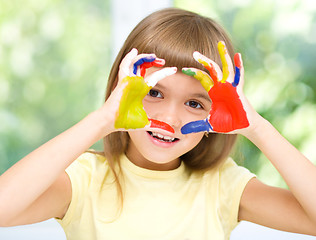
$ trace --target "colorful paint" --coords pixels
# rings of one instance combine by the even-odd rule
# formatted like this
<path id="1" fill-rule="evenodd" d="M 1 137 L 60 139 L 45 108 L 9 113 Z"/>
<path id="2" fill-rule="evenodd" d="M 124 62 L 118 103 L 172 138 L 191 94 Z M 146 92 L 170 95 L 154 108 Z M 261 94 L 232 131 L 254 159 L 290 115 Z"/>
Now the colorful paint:
<path id="1" fill-rule="evenodd" d="M 219 42 L 218 48 L 223 68 L 223 77 L 219 80 L 217 77 L 218 75 L 211 61 L 206 61 L 204 56 L 200 54 L 200 58 L 195 52 L 195 59 L 203 65 L 209 72 L 211 76 L 200 70 L 187 68 L 183 69 L 183 73 L 193 77 L 200 81 L 203 87 L 207 90 L 212 102 L 212 106 L 208 118 L 201 120 L 188 123 L 181 128 L 181 132 L 185 134 L 204 131 L 208 132 L 212 131 L 216 132 L 225 133 L 238 129 L 244 128 L 249 126 L 249 124 L 246 113 L 244 109 L 241 101 L 237 92 L 237 87 L 240 81 L 241 58 L 240 54 L 236 54 L 234 58 L 236 72 L 232 83 L 228 82 L 230 75 L 227 62 L 228 56 L 227 50 L 223 42 Z"/>
<path id="2" fill-rule="evenodd" d="M 154 66 L 163 66 L 164 62 L 159 59 L 148 57 L 147 58 L 143 58 L 134 63 L 133 69 L 133 73 L 136 74 L 139 67 L 140 68 L 142 76 L 128 76 L 122 79 L 122 83 L 127 83 L 127 86 L 124 88 L 117 115 L 115 123 L 115 128 L 133 129 L 144 128 L 145 126 L 149 126 L 152 128 L 159 128 L 174 133 L 174 130 L 171 126 L 164 122 L 153 119 L 149 119 L 143 107 L 142 101 L 152 87 L 149 83 L 144 82 L 144 76 L 147 68 Z"/>
<path id="3" fill-rule="evenodd" d="M 241 56 L 238 52 L 237 55 L 236 53 L 234 57 L 235 67 L 235 73 L 234 82 L 231 84 L 235 87 L 237 87 L 239 83 L 240 79 L 240 75 L 241 61 Z"/>
<path id="4" fill-rule="evenodd" d="M 150 123 L 151 123 L 150 126 L 152 128 L 158 128 L 168 131 L 172 133 L 175 133 L 174 129 L 171 126 L 164 122 L 157 120 L 153 119 L 149 119 Z"/>
<path id="5" fill-rule="evenodd" d="M 212 79 L 210 79 L 208 75 L 205 74 L 201 71 L 199 71 L 195 72 L 190 69 L 183 69 L 182 72 L 187 75 L 190 76 L 192 76 L 198 80 L 199 80 L 204 89 L 208 92 L 214 84 Z"/>
<path id="6" fill-rule="evenodd" d="M 122 81 L 122 83 L 127 82 L 127 86 L 124 88 L 122 97 L 120 102 L 120 106 L 118 111 L 118 115 L 115 122 L 115 128 L 119 128 L 132 129 L 142 128 L 149 124 L 149 120 L 145 111 L 143 108 L 142 100 L 147 94 L 150 89 L 144 81 L 144 78 L 139 76 L 132 76 L 134 77 L 126 76 Z"/>
<path id="7" fill-rule="evenodd" d="M 133 70 L 133 72 L 136 76 L 138 67 L 140 68 L 140 76 L 144 77 L 146 73 L 146 69 L 154 66 L 157 67 L 161 67 L 165 64 L 164 63 L 161 59 L 154 58 L 156 57 L 149 56 L 140 59 L 134 63 Z"/>

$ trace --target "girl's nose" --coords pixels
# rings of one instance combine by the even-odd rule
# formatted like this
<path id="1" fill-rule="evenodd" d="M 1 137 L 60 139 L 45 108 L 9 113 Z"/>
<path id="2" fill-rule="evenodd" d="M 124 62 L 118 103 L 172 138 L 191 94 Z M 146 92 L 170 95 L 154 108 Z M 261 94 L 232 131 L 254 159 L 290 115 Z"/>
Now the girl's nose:
<path id="1" fill-rule="evenodd" d="M 180 129 L 181 125 L 181 111 L 175 106 L 171 104 L 169 104 L 169 105 L 165 107 L 158 112 L 157 113 L 155 117 L 155 119 L 165 122 L 170 125 L 174 128 L 176 129 Z"/>

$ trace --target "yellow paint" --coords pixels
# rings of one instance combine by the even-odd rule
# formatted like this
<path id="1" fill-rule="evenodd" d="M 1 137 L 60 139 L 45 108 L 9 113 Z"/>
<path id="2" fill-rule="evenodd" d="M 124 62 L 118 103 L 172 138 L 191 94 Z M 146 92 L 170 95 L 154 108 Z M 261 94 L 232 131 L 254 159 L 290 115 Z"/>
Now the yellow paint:
<path id="1" fill-rule="evenodd" d="M 222 64 L 223 77 L 221 81 L 223 83 L 225 83 L 228 78 L 229 74 L 228 66 L 226 58 L 227 50 L 223 42 L 219 42 L 218 45 L 218 49 L 220 57 Z"/>
<path id="2" fill-rule="evenodd" d="M 206 67 L 210 65 L 205 61 L 201 59 L 198 59 L 198 62 L 202 64 L 202 65 Z"/>
<path id="3" fill-rule="evenodd" d="M 135 76 L 131 77 L 127 76 L 121 82 L 128 82 L 127 86 L 124 88 L 121 100 L 119 109 L 117 113 L 117 117 L 115 123 L 115 128 L 133 129 L 142 128 L 146 126 L 149 122 L 147 115 L 143 107 L 142 100 L 147 94 L 151 88 L 144 81 L 143 77 Z"/>
<path id="4" fill-rule="evenodd" d="M 211 78 L 206 74 L 201 71 L 197 71 L 195 76 L 193 77 L 198 80 L 199 80 L 204 89 L 208 92 L 213 86 L 214 84 Z"/>
<path id="5" fill-rule="evenodd" d="M 195 76 L 196 79 L 200 81 L 203 87 L 206 91 L 209 91 L 214 84 L 212 79 L 211 78 L 210 79 L 208 75 L 203 73 L 202 71 L 198 71 Z M 201 59 L 198 59 L 198 62 L 202 64 L 205 67 L 209 67 L 209 64 L 205 61 Z"/>

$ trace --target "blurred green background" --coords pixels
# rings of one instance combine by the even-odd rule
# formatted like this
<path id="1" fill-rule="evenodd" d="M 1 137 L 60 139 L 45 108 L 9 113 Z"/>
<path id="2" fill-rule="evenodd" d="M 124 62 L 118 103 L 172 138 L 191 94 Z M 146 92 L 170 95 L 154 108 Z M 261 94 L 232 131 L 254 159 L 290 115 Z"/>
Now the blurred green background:
<path id="1" fill-rule="evenodd" d="M 107 78 L 112 62 L 111 27 L 111 8 L 109 0 L 65 0 L 26 0 L 22 2 L 15 0 L 0 0 L 0 174 L 21 158 L 34 149 L 79 121 L 90 112 L 98 108 L 103 102 Z M 286 138 L 316 164 L 316 70 L 315 66 L 316 56 L 316 2 L 312 0 L 220 0 L 174 0 L 174 6 L 194 11 L 213 18 L 223 25 L 233 40 L 237 51 L 242 53 L 246 72 L 245 93 L 257 111 L 272 123 Z M 234 156 L 235 160 L 257 174 L 260 179 L 269 184 L 281 186 L 285 185 L 278 173 L 254 145 L 244 138 L 240 137 Z M 94 145 L 100 149 L 101 143 Z"/>

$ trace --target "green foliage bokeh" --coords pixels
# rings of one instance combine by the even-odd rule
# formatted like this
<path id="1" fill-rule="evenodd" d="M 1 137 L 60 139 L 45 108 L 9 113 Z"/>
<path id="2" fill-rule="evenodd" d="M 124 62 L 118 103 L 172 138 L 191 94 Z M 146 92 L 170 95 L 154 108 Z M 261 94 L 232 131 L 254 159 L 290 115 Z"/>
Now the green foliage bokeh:
<path id="1" fill-rule="evenodd" d="M 31 151 L 77 122 L 86 115 L 101 105 L 106 85 L 107 75 L 111 64 L 110 37 L 110 12 L 109 1 L 96 0 L 90 1 L 27 0 L 22 2 L 14 0 L 10 1 L 0 0 L 0 154 L 0 173 Z"/>
<path id="2" fill-rule="evenodd" d="M 15 0 L 0 0 L 0 174 L 29 152 L 74 124 L 102 104 L 107 77 L 111 64 L 111 8 L 109 0 L 74 1 L 46 0 L 26 0 L 22 2 Z M 315 79 L 316 73 L 315 63 L 316 57 L 316 2 L 305 0 L 261 0 L 257 1 L 241 0 L 174 0 L 174 6 L 194 11 L 213 18 L 222 24 L 230 34 L 237 51 L 242 53 L 246 74 L 245 92 L 250 101 L 258 112 L 267 119 L 290 141 L 316 164 L 316 154 L 314 148 L 316 141 L 316 83 Z M 238 162 L 257 174 L 263 181 L 276 185 L 284 185 L 279 175 L 256 147 L 244 138 L 240 138 L 234 157 Z"/>

